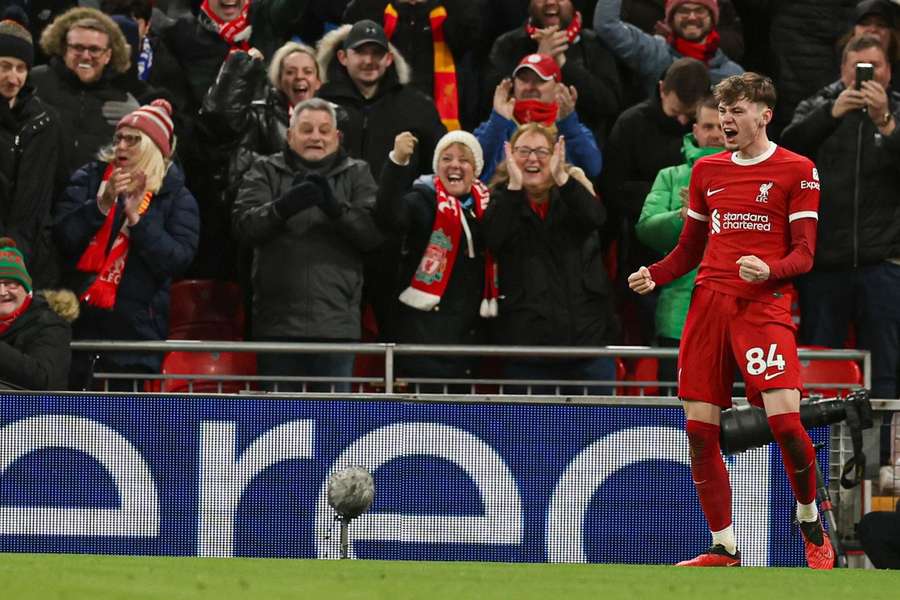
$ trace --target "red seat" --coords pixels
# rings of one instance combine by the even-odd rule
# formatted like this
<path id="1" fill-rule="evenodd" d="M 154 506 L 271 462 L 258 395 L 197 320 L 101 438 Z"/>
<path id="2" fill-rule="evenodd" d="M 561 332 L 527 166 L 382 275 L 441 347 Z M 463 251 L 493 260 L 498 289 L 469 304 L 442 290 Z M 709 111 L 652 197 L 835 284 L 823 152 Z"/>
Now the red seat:
<path id="1" fill-rule="evenodd" d="M 257 375 L 256 353 L 246 352 L 171 352 L 164 357 L 162 368 L 162 375 L 197 375 L 212 376 L 235 375 Z M 246 389 L 257 389 L 254 383 L 239 380 L 193 379 L 173 379 L 163 379 L 161 384 L 145 386 L 145 391 L 209 393 L 236 393 Z"/>
<path id="2" fill-rule="evenodd" d="M 838 361 L 818 359 L 819 360 L 800 360 L 801 380 L 804 387 L 804 395 L 817 394 L 824 396 L 832 396 L 838 394 L 845 394 L 863 384 L 862 372 L 858 364 L 852 360 L 842 360 Z M 847 388 L 816 387 L 815 384 L 848 384 Z M 800 349 L 817 350 L 829 350 L 829 348 L 818 346 L 801 346 Z"/>
<path id="3" fill-rule="evenodd" d="M 243 339 L 245 320 L 243 304 L 243 291 L 236 283 L 216 280 L 184 280 L 173 283 L 170 293 L 169 339 L 238 340 Z"/>

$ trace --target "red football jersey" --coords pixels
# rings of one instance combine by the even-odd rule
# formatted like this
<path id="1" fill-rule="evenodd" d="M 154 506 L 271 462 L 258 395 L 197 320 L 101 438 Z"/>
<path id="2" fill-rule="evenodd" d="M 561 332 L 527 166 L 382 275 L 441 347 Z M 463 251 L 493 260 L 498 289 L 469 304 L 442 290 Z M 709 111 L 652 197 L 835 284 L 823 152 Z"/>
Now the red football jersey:
<path id="1" fill-rule="evenodd" d="M 791 234 L 790 223 L 798 219 L 818 218 L 819 178 L 813 163 L 809 159 L 771 143 L 768 151 L 752 159 L 739 159 L 737 153 L 725 152 L 701 158 L 692 168 L 688 217 L 708 223 L 708 240 L 695 284 L 752 300 L 788 305 L 793 287 L 790 280 L 770 279 L 761 283 L 749 283 L 740 279 L 737 261 L 741 256 L 754 255 L 770 265 L 786 256 L 791 251 Z"/>

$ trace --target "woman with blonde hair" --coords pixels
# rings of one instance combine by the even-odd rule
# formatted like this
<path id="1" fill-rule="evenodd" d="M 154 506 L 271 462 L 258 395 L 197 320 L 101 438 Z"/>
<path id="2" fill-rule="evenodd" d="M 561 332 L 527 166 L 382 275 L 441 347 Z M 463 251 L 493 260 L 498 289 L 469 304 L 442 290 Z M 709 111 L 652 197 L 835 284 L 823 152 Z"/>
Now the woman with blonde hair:
<path id="1" fill-rule="evenodd" d="M 501 296 L 494 342 L 505 345 L 542 346 L 601 346 L 614 342 L 617 331 L 617 321 L 613 308 L 601 250 L 600 229 L 606 220 L 606 211 L 581 172 L 565 162 L 565 140 L 541 124 L 530 123 L 519 128 L 507 143 L 504 171 L 495 182 L 483 225 L 486 244 L 498 261 Z M 612 381 L 615 375 L 613 359 L 609 358 L 514 360 L 506 363 L 506 376 L 513 379 Z M 590 386 L 590 393 L 607 393 L 608 387 Z M 534 387 L 536 391 L 552 393 L 553 387 Z M 581 387 L 570 393 L 582 393 Z"/>
<path id="2" fill-rule="evenodd" d="M 127 115 L 118 122 L 112 144 L 102 149 L 97 160 L 86 165 L 75 173 L 56 207 L 54 233 L 69 269 L 69 281 L 82 303 L 82 315 L 74 329 L 74 339 L 162 340 L 167 336 L 170 282 L 191 264 L 196 250 L 199 230 L 198 208 L 194 196 L 185 188 L 183 172 L 172 161 L 174 143 L 171 107 L 165 100 L 157 100 Z M 120 353 L 103 357 L 102 369 L 133 372 L 156 372 L 161 364 L 157 355 Z M 77 361 L 73 359 L 73 373 L 84 373 Z"/>

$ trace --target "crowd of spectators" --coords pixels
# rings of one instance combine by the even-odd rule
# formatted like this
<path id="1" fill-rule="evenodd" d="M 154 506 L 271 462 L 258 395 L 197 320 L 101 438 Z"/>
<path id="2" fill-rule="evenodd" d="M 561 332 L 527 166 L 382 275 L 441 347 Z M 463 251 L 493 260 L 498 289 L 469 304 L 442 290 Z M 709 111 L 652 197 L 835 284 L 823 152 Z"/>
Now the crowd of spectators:
<path id="1" fill-rule="evenodd" d="M 375 339 L 410 343 L 592 346 L 625 343 L 677 346 L 693 282 L 691 275 L 662 293 L 640 298 L 624 293 L 623 275 L 672 248 L 683 223 L 684 192 L 693 162 L 723 144 L 709 87 L 729 75 L 752 69 L 772 77 L 781 95 L 769 133 L 778 142 L 816 161 L 822 198 L 815 270 L 799 280 L 800 343 L 842 347 L 850 343 L 872 350 L 874 395 L 896 399 L 900 335 L 900 97 L 891 82 L 898 59 L 898 2 L 890 0 L 329 0 L 0 0 L 0 238 L 0 309 L 0 354 L 31 352 L 25 333 L 9 341 L 10 332 L 45 324 L 59 341 L 73 339 L 158 340 L 166 338 L 171 281 L 186 276 L 234 280 L 245 289 L 250 316 L 246 339 L 286 341 L 356 341 L 368 330 Z M 605 358 L 571 361 L 510 361 L 501 367 L 509 378 L 612 380 L 615 366 Z M 334 355 L 296 360 L 260 355 L 261 374 L 349 377 L 354 363 Z M 410 357 L 397 366 L 410 377 L 474 376 L 479 365 L 468 359 Z M 39 290 L 71 289 L 82 308 L 73 324 L 54 318 Z M 157 355 L 100 356 L 103 369 L 151 373 L 161 368 Z M 97 357 L 74 357 L 69 386 L 83 387 Z M 55 387 L 66 375 L 33 375 L 18 386 Z M 856 81 L 858 63 L 873 64 L 872 80 Z M 53 357 L 46 369 L 68 369 L 69 360 Z M 362 313 L 375 313 L 375 324 L 364 329 Z"/>

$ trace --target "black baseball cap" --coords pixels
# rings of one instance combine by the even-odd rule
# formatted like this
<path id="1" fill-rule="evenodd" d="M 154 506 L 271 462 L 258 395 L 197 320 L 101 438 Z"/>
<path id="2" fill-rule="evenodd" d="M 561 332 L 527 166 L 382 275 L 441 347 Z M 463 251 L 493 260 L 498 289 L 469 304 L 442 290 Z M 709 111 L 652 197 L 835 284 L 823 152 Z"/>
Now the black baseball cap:
<path id="1" fill-rule="evenodd" d="M 366 43 L 375 43 L 388 50 L 388 39 L 381 25 L 371 20 L 365 19 L 357 22 L 353 25 L 343 43 L 343 50 L 354 49 Z"/>
<path id="2" fill-rule="evenodd" d="M 858 25 L 866 16 L 874 15 L 882 17 L 890 27 L 895 27 L 895 10 L 893 6 L 885 0 L 864 0 L 857 4 L 854 23 Z"/>

